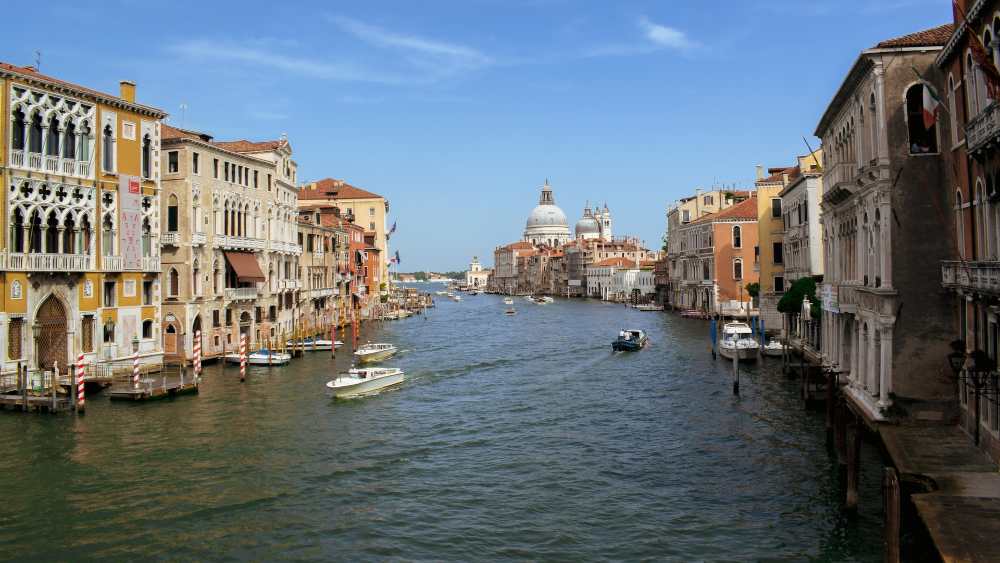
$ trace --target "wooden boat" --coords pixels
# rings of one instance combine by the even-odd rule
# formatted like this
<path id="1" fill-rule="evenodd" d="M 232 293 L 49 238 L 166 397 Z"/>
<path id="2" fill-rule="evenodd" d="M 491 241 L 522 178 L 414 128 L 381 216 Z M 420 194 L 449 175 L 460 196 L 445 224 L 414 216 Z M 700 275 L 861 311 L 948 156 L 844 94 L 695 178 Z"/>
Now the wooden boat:
<path id="1" fill-rule="evenodd" d="M 642 349 L 647 344 L 648 339 L 644 331 L 635 329 L 631 329 L 621 331 L 617 339 L 612 344 L 612 351 L 637 351 Z"/>
<path id="2" fill-rule="evenodd" d="M 405 379 L 405 373 L 397 368 L 368 367 L 352 369 L 345 374 L 341 374 L 336 378 L 326 383 L 326 386 L 336 398 L 347 398 L 365 395 L 402 383 Z"/>
<path id="3" fill-rule="evenodd" d="M 271 351 L 267 349 L 262 349 L 255 352 L 247 354 L 247 365 L 280 366 L 288 364 L 291 359 L 291 355 L 287 353 L 277 352 Z M 236 353 L 230 353 L 225 356 L 226 363 L 241 364 L 241 359 L 240 354 Z"/>
<path id="4" fill-rule="evenodd" d="M 379 362 L 389 358 L 396 354 L 399 351 L 395 345 L 387 343 L 367 343 L 354 352 L 354 356 L 357 361 L 362 364 Z"/>
<path id="5" fill-rule="evenodd" d="M 719 343 L 719 354 L 724 357 L 730 359 L 736 358 L 739 361 L 751 361 L 757 358 L 759 345 L 757 341 L 751 336 L 753 332 L 747 323 L 741 322 L 729 322 L 724 325 L 723 330 L 722 338 Z"/>

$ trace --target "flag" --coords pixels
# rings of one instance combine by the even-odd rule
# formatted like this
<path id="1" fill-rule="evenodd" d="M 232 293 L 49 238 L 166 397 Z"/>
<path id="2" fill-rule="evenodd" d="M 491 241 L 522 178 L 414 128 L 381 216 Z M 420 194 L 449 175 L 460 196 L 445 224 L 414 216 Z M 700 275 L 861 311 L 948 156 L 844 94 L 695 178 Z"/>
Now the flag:
<path id="1" fill-rule="evenodd" d="M 389 235 L 393 234 L 396 230 L 396 222 L 395 220 L 391 228 L 388 233 Z"/>
<path id="2" fill-rule="evenodd" d="M 955 0 L 953 0 L 953 11 L 956 21 L 960 19 L 964 22 L 964 29 L 971 39 L 969 42 L 971 53 L 977 65 L 982 72 L 986 82 L 987 94 L 989 98 L 996 100 L 1000 100 L 1000 71 L 989 57 L 980 37 L 976 34 L 968 20 L 965 13 Z"/>
<path id="3" fill-rule="evenodd" d="M 395 252 L 395 256 L 394 259 L 396 264 L 398 264 L 401 262 L 398 250 Z"/>
<path id="4" fill-rule="evenodd" d="M 940 103 L 928 85 L 923 85 L 923 124 L 927 130 L 931 129 L 937 121 Z"/>

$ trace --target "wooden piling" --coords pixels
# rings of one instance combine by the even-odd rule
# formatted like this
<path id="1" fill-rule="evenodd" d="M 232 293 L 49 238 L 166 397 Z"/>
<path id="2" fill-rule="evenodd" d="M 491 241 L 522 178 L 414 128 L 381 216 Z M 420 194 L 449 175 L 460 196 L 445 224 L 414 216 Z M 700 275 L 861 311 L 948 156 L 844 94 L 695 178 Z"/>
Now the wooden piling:
<path id="1" fill-rule="evenodd" d="M 739 387 L 739 366 L 738 361 L 739 353 L 737 349 L 734 353 L 733 362 L 733 395 L 739 396 L 740 392 Z"/>
<path id="2" fill-rule="evenodd" d="M 861 442 L 861 427 L 855 416 L 851 419 L 847 433 L 847 470 L 845 504 L 845 509 L 849 511 L 856 511 L 858 506 Z"/>
<path id="3" fill-rule="evenodd" d="M 900 482 L 895 467 L 884 467 L 882 488 L 883 496 L 884 532 L 884 559 L 886 563 L 900 563 L 900 539 L 901 517 L 900 494 Z"/>
<path id="4" fill-rule="evenodd" d="M 832 369 L 827 369 L 826 387 L 825 424 L 826 444 L 828 448 L 832 446 L 834 437 L 834 410 L 835 388 L 837 381 L 837 377 L 836 372 Z"/>

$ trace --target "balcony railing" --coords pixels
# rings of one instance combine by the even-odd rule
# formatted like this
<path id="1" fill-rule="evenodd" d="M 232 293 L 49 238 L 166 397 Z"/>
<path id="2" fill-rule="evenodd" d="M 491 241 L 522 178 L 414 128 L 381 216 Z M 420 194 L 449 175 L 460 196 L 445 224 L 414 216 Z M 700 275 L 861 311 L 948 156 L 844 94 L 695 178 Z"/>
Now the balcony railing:
<path id="1" fill-rule="evenodd" d="M 207 238 L 205 233 L 191 233 L 191 242 L 192 246 L 200 246 L 206 243 Z"/>
<path id="2" fill-rule="evenodd" d="M 180 240 L 180 233 L 164 233 L 160 235 L 160 241 L 162 245 L 179 246 Z"/>
<path id="3" fill-rule="evenodd" d="M 258 296 L 258 290 L 254 287 L 245 287 L 241 288 L 225 288 L 225 298 L 230 301 L 249 300 L 255 300 Z"/>
<path id="4" fill-rule="evenodd" d="M 857 167 L 855 163 L 847 162 L 843 162 L 828 167 L 823 179 L 824 186 L 828 186 L 827 191 L 837 188 L 842 184 L 853 182 L 857 175 Z"/>
<path id="5" fill-rule="evenodd" d="M 153 256 L 146 256 L 142 257 L 142 261 L 141 268 L 143 272 L 161 272 L 161 258 L 158 254 Z"/>
<path id="6" fill-rule="evenodd" d="M 57 156 L 46 156 L 39 153 L 28 152 L 11 149 L 9 155 L 9 166 L 16 168 L 23 168 L 51 173 L 88 178 L 91 177 L 91 163 L 70 158 L 64 158 Z"/>
<path id="7" fill-rule="evenodd" d="M 0 257 L 0 268 L 10 271 L 45 272 L 84 272 L 93 270 L 94 261 L 92 256 L 80 254 L 57 254 L 35 253 L 30 254 L 14 253 L 2 253 Z"/>
<path id="8" fill-rule="evenodd" d="M 232 249 L 259 250 L 263 250 L 266 246 L 266 240 L 247 237 L 220 235 L 215 235 L 213 239 L 213 247 L 217 248 Z"/>
<path id="9" fill-rule="evenodd" d="M 101 256 L 102 270 L 106 272 L 120 272 L 124 270 L 124 258 L 121 256 L 106 256 Z"/>
<path id="10" fill-rule="evenodd" d="M 968 289 L 1000 295 L 1000 262 L 972 262 L 944 261 L 941 266 L 942 270 L 942 285 L 947 288 L 957 288 Z"/>
<path id="11" fill-rule="evenodd" d="M 968 123 L 965 128 L 968 152 L 973 152 L 977 151 L 1000 135 L 1000 107 L 995 103 L 993 103 Z"/>
<path id="12" fill-rule="evenodd" d="M 299 244 L 282 241 L 275 241 L 273 240 L 268 242 L 270 250 L 281 252 L 296 254 L 302 254 L 302 248 Z"/>

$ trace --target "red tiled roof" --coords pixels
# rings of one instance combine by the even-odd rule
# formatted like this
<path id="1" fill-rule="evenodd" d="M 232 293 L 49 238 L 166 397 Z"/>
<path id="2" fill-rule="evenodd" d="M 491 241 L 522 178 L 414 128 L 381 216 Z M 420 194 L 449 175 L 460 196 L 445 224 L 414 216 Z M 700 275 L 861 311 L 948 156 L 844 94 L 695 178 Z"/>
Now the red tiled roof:
<path id="1" fill-rule="evenodd" d="M 942 46 L 946 44 L 954 31 L 954 27 L 952 23 L 947 23 L 937 27 L 882 41 L 877 44 L 874 48 L 896 48 L 911 47 L 934 46 Z"/>
<path id="2" fill-rule="evenodd" d="M 357 187 L 349 184 L 341 180 L 330 178 L 326 178 L 321 180 L 311 183 L 303 187 L 299 192 L 299 200 L 346 199 L 358 199 L 381 198 L 382 196 Z"/>
<path id="3" fill-rule="evenodd" d="M 159 109 L 141 105 L 134 102 L 129 102 L 117 95 L 113 95 L 49 76 L 38 72 L 34 67 L 23 67 L 4 62 L 0 62 L 0 69 L 28 76 L 32 78 L 52 83 L 52 84 L 71 88 L 86 94 L 100 97 L 111 98 L 130 105 L 142 107 L 166 116 L 166 113 Z"/>
<path id="4" fill-rule="evenodd" d="M 779 182 L 783 181 L 783 175 L 788 173 L 791 180 L 791 171 L 798 167 L 779 167 L 768 169 L 769 176 L 757 181 L 760 183 L 764 183 Z"/>
<path id="5" fill-rule="evenodd" d="M 643 268 L 652 268 L 656 266 L 657 262 L 658 261 L 652 260 L 644 260 L 640 262 L 640 267 Z"/>
<path id="6" fill-rule="evenodd" d="M 758 218 L 757 211 L 757 198 L 754 196 L 719 212 L 707 215 L 691 222 L 690 224 L 711 222 L 728 219 L 742 219 L 755 220 Z"/>
<path id="7" fill-rule="evenodd" d="M 271 151 L 279 148 L 288 143 L 284 140 L 279 140 L 259 141 L 259 142 L 244 140 L 238 140 L 236 141 L 225 141 L 213 142 L 214 145 L 226 150 L 239 153 L 251 153 Z"/>
<path id="8" fill-rule="evenodd" d="M 517 241 L 519 242 L 512 243 L 505 246 L 503 248 L 512 250 L 517 249 L 534 249 L 533 245 L 529 242 L 525 241 Z"/>
<path id="9" fill-rule="evenodd" d="M 637 264 L 633 261 L 623 257 L 618 257 L 616 258 L 610 258 L 596 263 L 595 266 L 602 267 L 611 266 L 623 268 L 634 268 Z"/>

